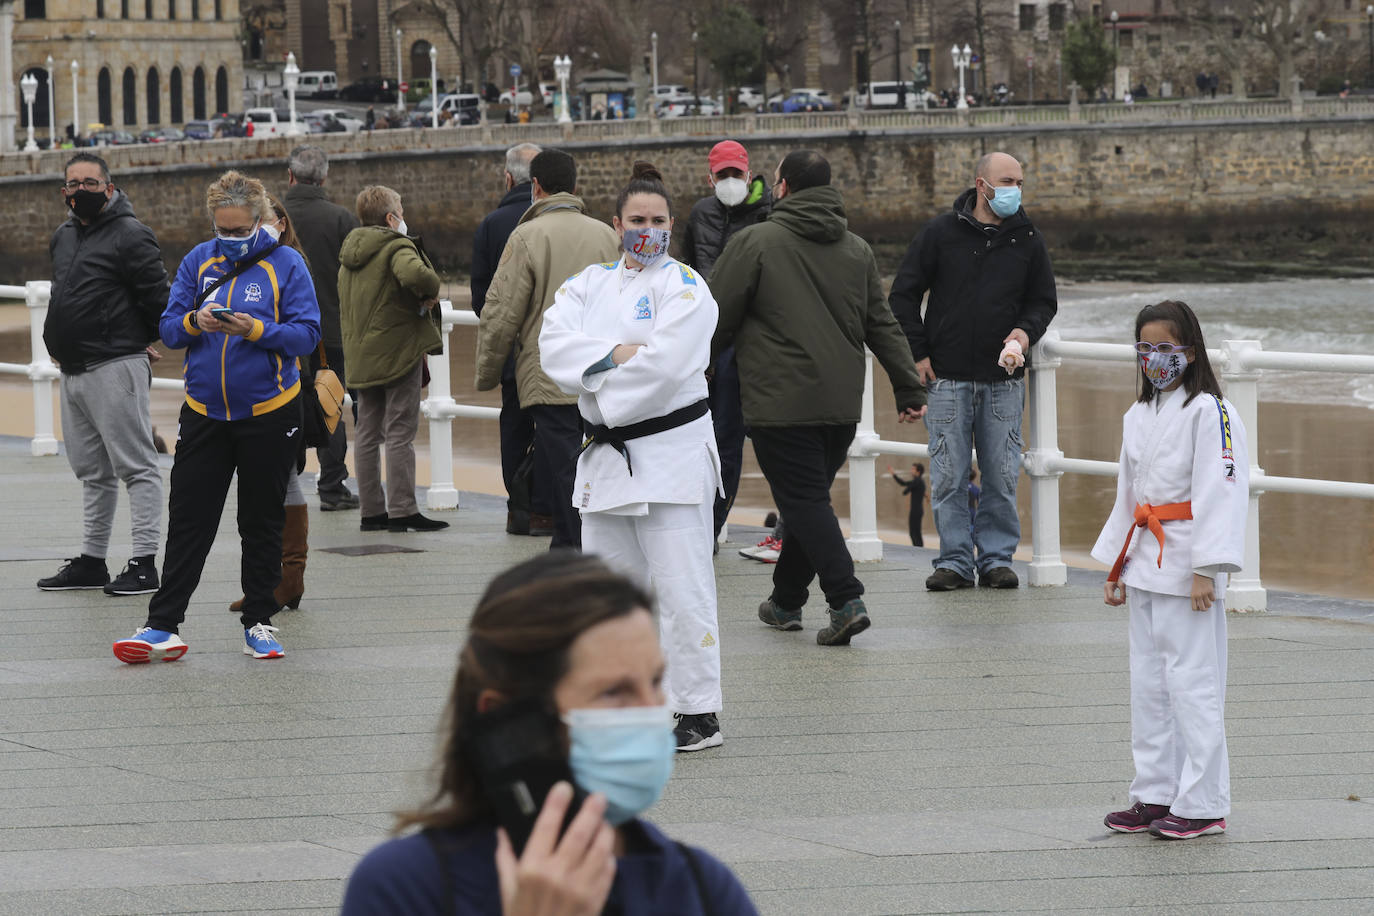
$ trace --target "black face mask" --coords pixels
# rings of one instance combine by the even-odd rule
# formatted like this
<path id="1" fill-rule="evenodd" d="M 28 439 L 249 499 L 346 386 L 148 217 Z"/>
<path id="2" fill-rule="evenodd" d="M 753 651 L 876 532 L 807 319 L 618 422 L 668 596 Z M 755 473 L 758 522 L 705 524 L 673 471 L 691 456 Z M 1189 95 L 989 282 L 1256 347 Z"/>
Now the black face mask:
<path id="1" fill-rule="evenodd" d="M 105 191 L 94 191 L 79 189 L 71 194 L 68 198 L 68 205 L 77 218 L 85 222 L 90 222 L 97 216 L 107 202 Z"/>

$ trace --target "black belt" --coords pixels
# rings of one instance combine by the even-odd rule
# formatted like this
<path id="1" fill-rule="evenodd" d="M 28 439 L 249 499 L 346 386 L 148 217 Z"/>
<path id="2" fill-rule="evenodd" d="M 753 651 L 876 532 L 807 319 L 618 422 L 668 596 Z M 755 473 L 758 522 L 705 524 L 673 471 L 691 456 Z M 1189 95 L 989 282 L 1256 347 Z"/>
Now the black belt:
<path id="1" fill-rule="evenodd" d="M 708 399 L 701 400 L 663 416 L 646 420 L 620 427 L 612 428 L 591 423 L 583 418 L 585 438 L 579 453 L 596 444 L 607 444 L 612 446 L 625 458 L 630 475 L 634 476 L 630 456 L 626 441 L 655 434 L 685 425 L 707 414 L 709 410 Z"/>

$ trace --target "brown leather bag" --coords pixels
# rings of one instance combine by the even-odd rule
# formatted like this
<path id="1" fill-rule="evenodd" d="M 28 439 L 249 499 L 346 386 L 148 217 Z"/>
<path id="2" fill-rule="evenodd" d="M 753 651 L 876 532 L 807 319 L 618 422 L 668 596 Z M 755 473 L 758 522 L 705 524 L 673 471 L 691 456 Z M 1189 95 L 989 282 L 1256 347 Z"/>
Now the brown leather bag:
<path id="1" fill-rule="evenodd" d="M 326 428 L 331 435 L 335 432 L 341 419 L 345 392 L 344 386 L 335 372 L 329 367 L 322 342 L 319 348 L 320 368 L 316 371 L 314 379 L 314 390 L 320 406 Z"/>

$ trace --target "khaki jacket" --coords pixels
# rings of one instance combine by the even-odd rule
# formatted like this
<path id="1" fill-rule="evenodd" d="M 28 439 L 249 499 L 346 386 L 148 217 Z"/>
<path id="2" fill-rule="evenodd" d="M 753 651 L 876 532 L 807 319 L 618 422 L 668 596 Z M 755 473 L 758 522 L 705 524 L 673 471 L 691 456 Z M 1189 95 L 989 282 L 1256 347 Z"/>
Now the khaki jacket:
<path id="1" fill-rule="evenodd" d="M 615 261 L 619 255 L 619 238 L 608 225 L 586 215 L 583 200 L 570 193 L 556 193 L 537 202 L 525 213 L 508 241 L 486 297 L 479 323 L 475 377 L 477 390 L 490 390 L 500 383 L 502 367 L 509 353 L 515 351 L 516 381 L 521 408 L 537 405 L 564 405 L 577 403 L 577 396 L 564 394 L 541 368 L 538 343 L 544 315 L 564 281 L 592 264 Z"/>
<path id="2" fill-rule="evenodd" d="M 420 310 L 420 302 L 438 296 L 440 279 L 425 255 L 412 240 L 386 227 L 367 226 L 352 230 L 342 245 L 338 286 L 343 345 L 348 386 L 352 388 L 382 387 L 411 372 L 425 354 L 441 354 L 442 346 L 437 309 Z"/>

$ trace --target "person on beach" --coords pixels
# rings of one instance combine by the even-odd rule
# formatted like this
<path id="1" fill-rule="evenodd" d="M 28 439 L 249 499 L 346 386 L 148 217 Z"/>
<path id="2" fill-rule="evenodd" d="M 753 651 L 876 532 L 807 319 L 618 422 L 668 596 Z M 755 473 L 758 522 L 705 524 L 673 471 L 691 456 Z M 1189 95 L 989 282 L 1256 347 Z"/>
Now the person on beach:
<path id="1" fill-rule="evenodd" d="M 160 324 L 163 343 L 170 349 L 185 349 L 185 402 L 181 408 L 171 483 L 163 581 L 149 603 L 146 623 L 129 638 L 113 643 L 114 656 L 129 664 L 180 659 L 188 649 L 178 632 L 213 545 L 231 483 L 237 475 L 237 520 L 242 549 L 241 565 L 243 652 L 256 659 L 276 659 L 285 655 L 270 619 L 280 608 L 273 593 L 280 581 L 285 498 L 290 475 L 294 475 L 303 422 L 297 357 L 308 356 L 321 340 L 320 316 L 310 273 L 302 255 L 263 228 L 263 214 L 271 208 L 262 182 L 230 170 L 209 185 L 205 202 L 216 236 L 192 249 L 178 268 Z"/>
<path id="2" fill-rule="evenodd" d="M 678 751 L 692 751 L 722 745 L 720 655 L 713 553 L 713 505 L 723 488 L 718 448 L 708 404 L 706 376 L 718 308 L 704 280 L 668 255 L 673 221 L 661 174 L 648 162 L 636 162 L 631 180 L 618 197 L 613 224 L 624 251 L 618 262 L 592 265 L 563 283 L 544 317 L 539 343 L 543 369 L 564 392 L 577 395 L 585 441 L 577 463 L 574 496 L 581 513 L 583 550 L 601 555 L 610 566 L 656 592 L 660 607 L 660 639 L 668 667 L 664 690 L 674 716 Z"/>
<path id="3" fill-rule="evenodd" d="M 757 911 L 737 876 L 710 854 L 674 841 L 640 816 L 658 799 L 674 768 L 671 721 L 663 689 L 664 668 L 648 593 L 595 557 L 565 550 L 546 553 L 513 567 L 492 579 L 472 616 L 444 717 L 444 742 L 437 786 L 428 802 L 397 816 L 395 830 L 419 829 L 381 844 L 362 858 L 347 882 L 341 916 L 489 916 L 595 916 L 604 912 L 632 916 L 755 916 Z M 517 772 L 567 772 L 542 798 L 543 785 L 518 784 L 530 809 L 540 808 L 530 831 L 527 818 L 512 825 L 495 791 L 511 783 L 490 784 L 481 749 L 498 722 L 521 724 L 504 729 L 500 757 L 526 765 Z M 581 805 L 563 829 L 577 786 Z"/>
<path id="4" fill-rule="evenodd" d="M 929 433 L 931 505 L 941 545 L 925 587 L 935 592 L 975 586 L 1006 588 L 1020 586 L 1011 562 L 1021 536 L 1016 494 L 1020 470 L 1025 357 L 1057 313 L 1056 284 L 1045 242 L 1021 205 L 1023 167 L 1014 157 L 1000 151 L 984 155 L 975 166 L 974 186 L 957 197 L 951 210 L 930 221 L 912 241 L 892 286 L 889 302 L 906 333 L 930 402 L 925 422 Z M 984 473 L 976 524 L 968 524 L 967 487 L 975 447 Z"/>
<path id="5" fill-rule="evenodd" d="M 1227 661 L 1225 599 L 1226 575 L 1242 569 L 1249 498 L 1247 436 L 1233 405 L 1225 399 L 1209 361 L 1198 319 L 1184 302 L 1166 301 L 1143 308 L 1135 320 L 1135 336 L 1141 374 L 1139 396 L 1124 416 L 1116 501 L 1091 555 L 1111 565 L 1103 595 L 1110 607 L 1129 603 L 1129 634 L 1132 746 L 1136 773 L 1129 790 L 1132 807 L 1106 815 L 1104 823 L 1115 832 L 1149 832 L 1165 839 L 1185 839 L 1224 832 L 1230 808 L 1229 766 L 1223 717 Z"/>

